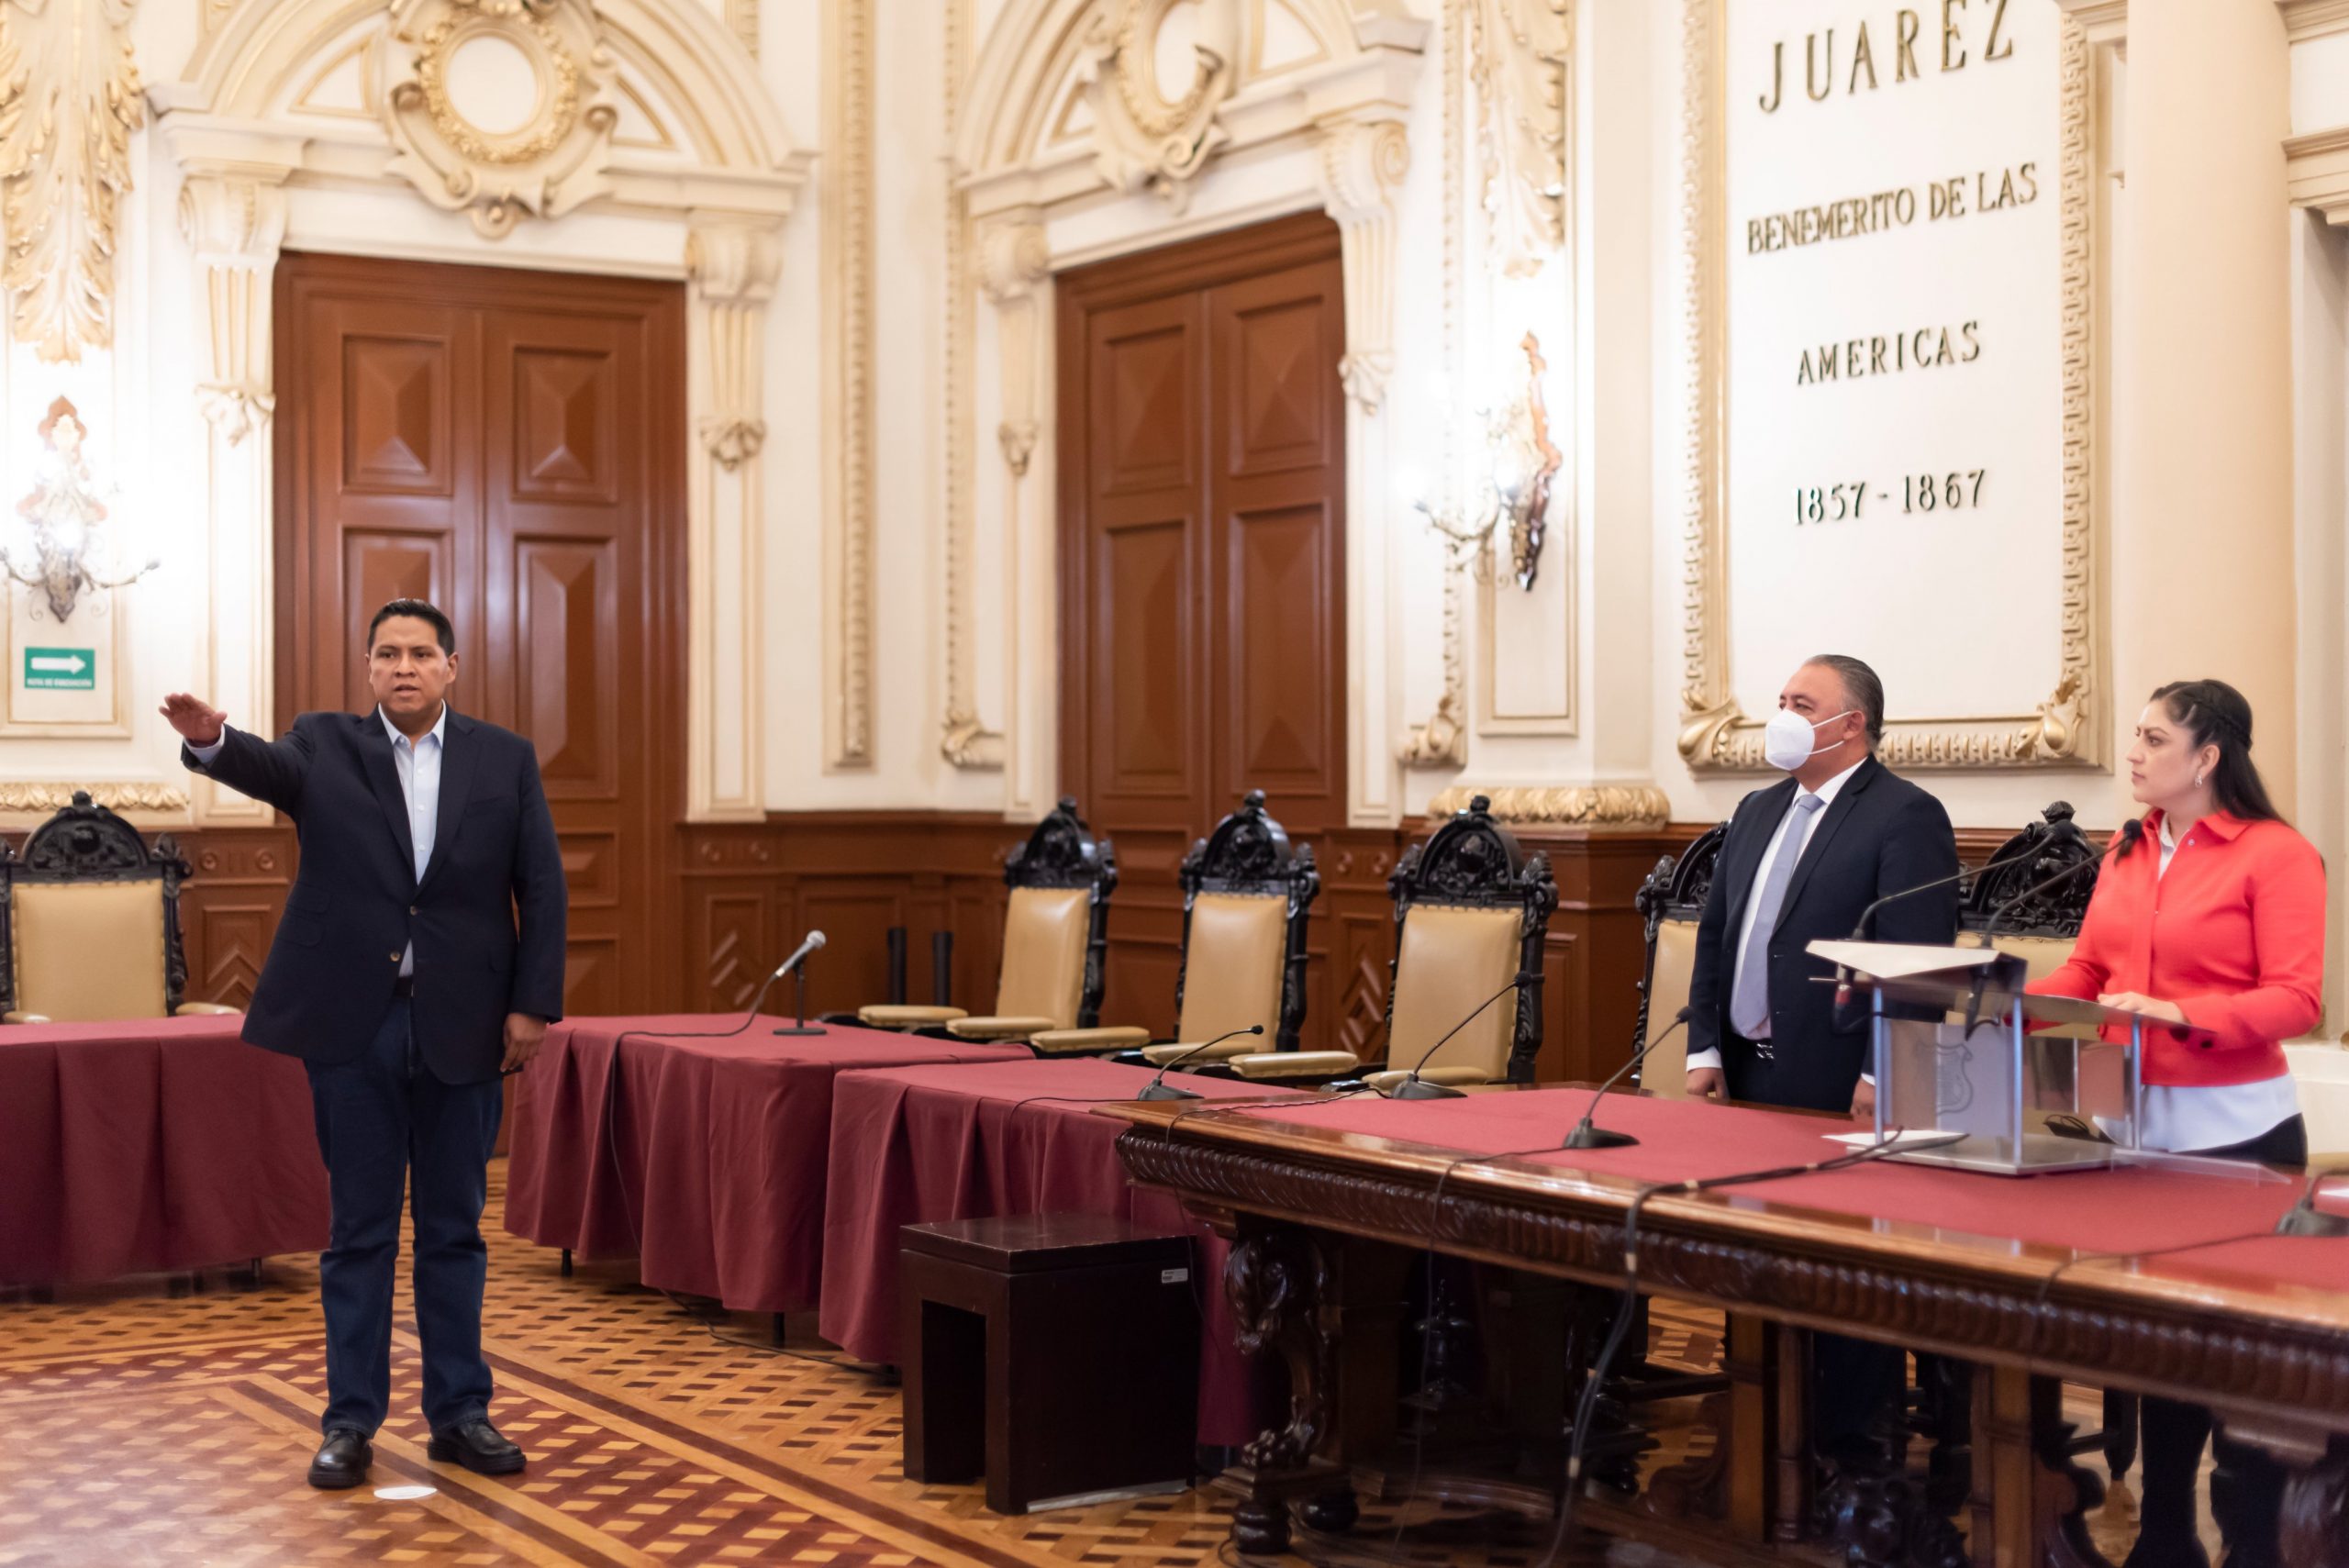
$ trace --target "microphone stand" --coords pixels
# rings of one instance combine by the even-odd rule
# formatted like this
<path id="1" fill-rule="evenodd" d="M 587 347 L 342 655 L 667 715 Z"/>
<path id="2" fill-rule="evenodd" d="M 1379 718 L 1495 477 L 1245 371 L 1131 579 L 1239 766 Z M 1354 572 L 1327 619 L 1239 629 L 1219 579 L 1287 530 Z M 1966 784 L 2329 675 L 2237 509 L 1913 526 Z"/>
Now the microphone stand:
<path id="1" fill-rule="evenodd" d="M 1694 1006 L 1685 1006 L 1668 1027 L 1647 1042 L 1595 1091 L 1588 1108 L 1560 1147 L 1564 1150 L 1608 1149 L 1636 1145 L 1642 1140 L 1627 1132 L 1597 1128 L 1593 1121 L 1604 1094 L 1648 1057 L 1649 1053 L 1691 1019 Z"/>
<path id="2" fill-rule="evenodd" d="M 774 1028 L 771 1032 L 774 1036 L 791 1037 L 810 1037 L 826 1035 L 828 1029 L 821 1025 L 810 1026 L 807 1021 L 806 996 L 806 965 L 807 958 L 825 945 L 822 932 L 810 932 L 809 940 L 778 970 L 774 978 L 779 978 L 785 968 L 792 971 L 796 982 L 795 1021 L 793 1025 Z"/>
<path id="3" fill-rule="evenodd" d="M 1141 1101 L 1205 1099 L 1202 1092 L 1163 1083 L 1168 1072 L 1205 1050 L 1240 1035 L 1262 1035 L 1264 1031 L 1263 1024 L 1259 1023 L 1241 1029 L 1232 1029 L 1183 1051 L 1163 1064 L 1151 1082 L 1134 1097 Z"/>
<path id="4" fill-rule="evenodd" d="M 1420 1076 L 1424 1067 L 1449 1041 L 1490 1006 L 1528 982 L 1532 976 L 1520 972 L 1505 986 L 1487 998 L 1423 1053 L 1406 1076 L 1389 1094 L 1388 1098 L 1398 1100 L 1416 1100 L 1464 1096 L 1461 1089 L 1426 1081 Z"/>

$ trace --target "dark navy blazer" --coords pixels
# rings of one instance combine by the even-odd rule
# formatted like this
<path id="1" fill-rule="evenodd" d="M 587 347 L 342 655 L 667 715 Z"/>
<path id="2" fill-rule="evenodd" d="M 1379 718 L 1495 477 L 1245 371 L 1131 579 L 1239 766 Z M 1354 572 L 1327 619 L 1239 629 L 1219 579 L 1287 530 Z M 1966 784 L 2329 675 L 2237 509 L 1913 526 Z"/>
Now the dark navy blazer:
<path id="1" fill-rule="evenodd" d="M 226 727 L 223 747 L 207 767 L 184 748 L 184 764 L 286 814 L 297 826 L 299 871 L 243 1027 L 245 1040 L 325 1065 L 351 1060 L 371 1042 L 393 994 L 404 949 L 414 943 L 413 1024 L 417 1048 L 438 1078 L 453 1084 L 495 1080 L 502 1062 L 504 1018 L 516 1011 L 552 1020 L 562 1016 L 567 897 L 560 854 L 532 745 L 522 736 L 449 709 L 443 733 L 439 809 L 430 860 L 419 880 L 390 737 L 379 714 L 306 713 L 275 742 Z"/>
<path id="2" fill-rule="evenodd" d="M 1754 935 L 1767 943 L 1774 1063 L 1767 1077 L 1766 1098 L 1773 1103 L 1839 1111 L 1849 1108 L 1870 1045 L 1867 1016 L 1856 1007 L 1836 1016 L 1833 986 L 1816 983 L 1834 967 L 1805 951 L 1811 940 L 1849 939 L 1866 906 L 1879 897 L 1957 873 L 1959 865 L 1950 817 L 1937 797 L 1891 773 L 1871 756 L 1858 767 L 1823 812 L 1798 862 L 1775 930 Z M 1759 888 L 1764 853 L 1800 786 L 1790 777 L 1745 796 L 1732 817 L 1699 924 L 1690 991 L 1689 1051 L 1720 1048 L 1728 1092 L 1732 1098 L 1762 1098 L 1754 1052 L 1732 1034 L 1729 1013 L 1746 902 Z M 1888 904 L 1871 923 L 1873 940 L 1945 945 L 1955 939 L 1960 893 L 1954 884 Z"/>

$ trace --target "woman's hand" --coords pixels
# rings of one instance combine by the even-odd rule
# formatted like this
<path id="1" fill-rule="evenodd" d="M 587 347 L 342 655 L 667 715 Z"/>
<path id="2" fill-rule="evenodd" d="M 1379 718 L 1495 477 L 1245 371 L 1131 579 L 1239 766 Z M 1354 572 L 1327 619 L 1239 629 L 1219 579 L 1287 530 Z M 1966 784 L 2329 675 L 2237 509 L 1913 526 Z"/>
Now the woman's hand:
<path id="1" fill-rule="evenodd" d="M 2123 1010 L 2136 1012 L 2173 1024 L 2187 1025 L 2189 1021 L 2177 1005 L 2133 992 L 2116 992 L 2100 995 L 2098 998 L 2099 1005 Z"/>

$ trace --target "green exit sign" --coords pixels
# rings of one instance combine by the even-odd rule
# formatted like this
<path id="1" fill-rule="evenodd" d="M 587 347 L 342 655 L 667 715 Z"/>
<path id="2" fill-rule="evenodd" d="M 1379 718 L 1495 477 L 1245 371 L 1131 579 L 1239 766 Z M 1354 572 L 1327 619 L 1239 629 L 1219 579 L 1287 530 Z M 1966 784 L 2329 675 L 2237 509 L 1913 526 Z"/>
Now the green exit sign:
<path id="1" fill-rule="evenodd" d="M 24 651 L 24 680 L 27 689 L 86 691 L 95 689 L 95 650 L 28 647 Z"/>

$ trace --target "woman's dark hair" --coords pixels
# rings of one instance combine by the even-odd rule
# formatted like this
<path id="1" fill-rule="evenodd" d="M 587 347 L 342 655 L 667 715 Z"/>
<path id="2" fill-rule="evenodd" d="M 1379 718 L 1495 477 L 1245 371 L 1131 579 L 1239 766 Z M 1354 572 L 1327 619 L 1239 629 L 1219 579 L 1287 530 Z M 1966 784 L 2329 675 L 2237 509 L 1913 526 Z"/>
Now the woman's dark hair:
<path id="1" fill-rule="evenodd" d="M 2152 700 L 2162 703 L 2170 718 L 2188 734 L 2194 750 L 2215 743 L 2219 750 L 2219 758 L 2210 776 L 2217 808 L 2248 821 L 2281 820 L 2251 755 L 2253 718 L 2250 704 L 2237 689 L 2221 680 L 2206 679 L 2166 684 L 2152 693 Z M 2121 857 L 2134 846 L 2123 845 Z"/>

